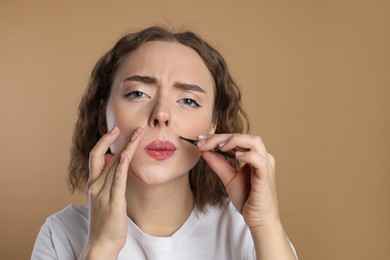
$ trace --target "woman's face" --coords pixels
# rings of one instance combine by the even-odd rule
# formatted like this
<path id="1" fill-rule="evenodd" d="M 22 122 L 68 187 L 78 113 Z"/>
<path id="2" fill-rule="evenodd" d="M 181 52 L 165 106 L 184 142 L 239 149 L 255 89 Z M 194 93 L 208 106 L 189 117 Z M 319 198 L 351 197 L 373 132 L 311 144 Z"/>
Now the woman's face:
<path id="1" fill-rule="evenodd" d="M 185 175 L 198 161 L 200 154 L 196 147 L 180 139 L 179 136 L 195 139 L 198 134 L 214 133 L 215 129 L 212 116 L 214 101 L 214 82 L 211 74 L 201 58 L 193 49 L 176 42 L 152 41 L 144 44 L 136 50 L 128 55 L 115 75 L 106 111 L 107 128 L 111 129 L 116 125 L 121 131 L 119 138 L 110 148 L 113 153 L 117 153 L 123 148 L 129 137 L 138 126 L 144 128 L 144 137 L 130 163 L 129 174 L 147 184 L 157 184 L 166 182 Z"/>

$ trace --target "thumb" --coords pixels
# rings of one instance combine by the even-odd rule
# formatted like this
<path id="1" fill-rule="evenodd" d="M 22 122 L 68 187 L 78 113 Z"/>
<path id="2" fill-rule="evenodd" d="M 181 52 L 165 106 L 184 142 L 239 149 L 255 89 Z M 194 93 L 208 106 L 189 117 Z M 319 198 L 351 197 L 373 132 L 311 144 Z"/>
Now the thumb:
<path id="1" fill-rule="evenodd" d="M 228 161 L 221 155 L 214 152 L 208 151 L 204 151 L 203 153 L 202 151 L 202 156 L 210 167 L 219 177 L 223 183 L 225 187 L 226 187 L 235 175 L 236 173 L 236 169 L 230 165 Z"/>

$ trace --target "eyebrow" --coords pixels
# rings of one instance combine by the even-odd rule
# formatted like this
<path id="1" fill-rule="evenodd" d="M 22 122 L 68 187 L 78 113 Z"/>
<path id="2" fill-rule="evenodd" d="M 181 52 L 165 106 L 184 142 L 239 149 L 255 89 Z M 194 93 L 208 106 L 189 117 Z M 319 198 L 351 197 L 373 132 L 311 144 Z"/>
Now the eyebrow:
<path id="1" fill-rule="evenodd" d="M 149 84 L 157 84 L 158 80 L 154 77 L 146 76 L 134 75 L 125 79 L 124 81 L 134 81 Z M 204 89 L 198 85 L 185 83 L 179 82 L 175 82 L 174 86 L 179 89 L 190 91 L 194 91 L 204 93 L 206 93 Z"/>
<path id="2" fill-rule="evenodd" d="M 204 89 L 197 85 L 185 83 L 177 82 L 174 85 L 175 87 L 180 89 L 199 92 L 204 93 L 206 93 Z"/>
<path id="3" fill-rule="evenodd" d="M 157 83 L 157 79 L 153 77 L 147 76 L 134 75 L 125 79 L 124 81 L 134 81 L 149 84 L 155 84 Z"/>

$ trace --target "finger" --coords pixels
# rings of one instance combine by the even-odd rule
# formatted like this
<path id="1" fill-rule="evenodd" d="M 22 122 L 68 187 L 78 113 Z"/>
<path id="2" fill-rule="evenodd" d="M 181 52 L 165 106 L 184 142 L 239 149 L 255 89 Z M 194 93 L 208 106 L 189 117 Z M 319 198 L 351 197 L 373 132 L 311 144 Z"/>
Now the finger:
<path id="1" fill-rule="evenodd" d="M 128 172 L 129 164 L 135 152 L 143 138 L 144 133 L 142 128 L 138 127 L 135 131 L 127 144 L 124 148 L 121 153 L 121 160 L 118 166 L 113 183 L 111 189 L 111 196 L 112 200 L 117 201 L 121 198 L 125 198 L 126 188 L 127 176 Z"/>
<path id="2" fill-rule="evenodd" d="M 262 180 L 268 180 L 269 177 L 273 170 L 270 163 L 268 159 L 268 157 L 265 157 L 253 151 L 243 152 L 239 151 L 237 152 L 236 153 L 236 159 L 240 161 L 250 165 L 255 169 L 254 174 Z"/>
<path id="3" fill-rule="evenodd" d="M 117 177 L 115 176 L 118 174 L 118 168 L 120 169 L 119 170 L 123 170 L 123 166 L 119 167 L 120 163 L 124 163 L 122 162 L 124 161 L 120 162 L 120 159 L 124 160 L 123 159 L 122 155 L 116 157 L 115 159 L 115 163 L 108 169 L 109 171 L 108 175 L 103 187 L 102 192 L 108 192 L 105 194 L 110 194 L 111 196 L 113 195 L 114 183 Z M 128 160 L 130 162 L 135 152 L 141 141 L 143 136 L 142 133 L 143 133 L 142 128 L 138 127 L 133 133 L 129 141 L 122 150 L 120 154 L 124 154 Z M 123 177 L 119 177 L 122 181 Z M 118 187 L 122 188 L 122 184 Z M 127 170 L 126 173 L 127 175 Z"/>
<path id="4" fill-rule="evenodd" d="M 119 164 L 116 171 L 114 180 L 112 184 L 111 195 L 112 202 L 113 201 L 120 201 L 117 199 L 125 198 L 127 183 L 127 175 L 130 161 L 129 160 L 129 159 L 125 153 L 121 153 L 120 160 Z"/>
<path id="5" fill-rule="evenodd" d="M 205 151 L 206 152 L 202 152 L 202 156 L 210 167 L 219 177 L 225 186 L 225 188 L 234 176 L 236 172 L 236 169 L 232 167 L 226 159 L 221 155 L 217 154 L 213 152 Z"/>
<path id="6" fill-rule="evenodd" d="M 267 156 L 270 163 L 272 169 L 275 170 L 275 159 L 273 155 L 269 153 L 267 155 L 269 156 Z"/>
<path id="7" fill-rule="evenodd" d="M 205 136 L 198 141 L 198 146 L 201 151 L 206 151 L 216 149 L 226 152 L 229 151 L 245 151 L 252 150 L 257 152 L 265 156 L 267 153 L 265 146 L 263 142 L 259 136 L 256 136 L 244 134 L 217 134 L 213 135 Z"/>
<path id="8" fill-rule="evenodd" d="M 105 154 L 104 157 L 104 167 L 102 171 L 99 176 L 98 176 L 94 182 L 96 186 L 98 186 L 96 183 L 100 181 L 102 185 L 99 186 L 104 186 L 103 185 L 107 177 L 111 168 L 113 168 L 115 169 L 119 162 L 118 155 L 116 154 Z"/>
<path id="9" fill-rule="evenodd" d="M 236 150 L 241 151 L 246 151 L 250 150 L 258 153 L 266 157 L 267 153 L 267 152 L 264 144 L 261 138 L 258 136 L 239 134 L 235 135 L 233 135 L 228 138 L 224 143 L 220 143 L 218 144 L 219 150 L 224 151 Z"/>
<path id="10" fill-rule="evenodd" d="M 214 135 L 210 135 L 206 136 L 204 135 L 198 136 L 197 144 L 198 146 L 201 151 L 208 151 L 218 148 L 218 144 L 223 143 L 227 142 L 225 141 L 233 134 L 216 134 Z"/>
<path id="11" fill-rule="evenodd" d="M 242 213 L 242 208 L 249 195 L 251 188 L 251 167 L 249 164 L 245 164 L 237 173 L 232 179 L 226 186 L 226 190 L 231 200 L 240 213 L 241 211 Z"/>
<path id="12" fill-rule="evenodd" d="M 88 193 L 94 197 L 98 196 L 102 191 L 103 188 L 108 179 L 111 174 L 111 172 L 115 172 L 116 167 L 119 163 L 119 158 L 118 154 L 114 154 L 114 155 L 110 154 L 106 154 L 105 156 L 104 154 L 105 165 L 99 176 L 91 183 L 88 184 Z"/>
<path id="13" fill-rule="evenodd" d="M 130 138 L 129 142 L 126 144 L 122 151 L 122 153 L 125 153 L 130 162 L 136 150 L 143 138 L 144 134 L 144 132 L 142 128 L 141 127 L 137 127 Z"/>
<path id="14" fill-rule="evenodd" d="M 89 177 L 88 184 L 92 184 L 99 176 L 102 172 L 103 169 L 105 165 L 105 161 L 104 156 L 112 143 L 114 143 L 114 142 L 119 135 L 120 130 L 116 127 L 114 127 L 110 132 L 106 134 L 99 140 L 91 151 L 89 155 Z"/>

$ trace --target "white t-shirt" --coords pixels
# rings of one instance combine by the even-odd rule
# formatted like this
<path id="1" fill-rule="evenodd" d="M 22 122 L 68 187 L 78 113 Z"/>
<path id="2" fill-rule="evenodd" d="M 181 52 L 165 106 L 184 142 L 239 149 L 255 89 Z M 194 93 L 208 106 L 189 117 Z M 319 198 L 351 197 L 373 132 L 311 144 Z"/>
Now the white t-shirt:
<path id="1" fill-rule="evenodd" d="M 142 232 L 130 218 L 128 222 L 128 229 L 127 240 L 117 259 L 131 259 L 140 260 L 144 259 L 155 260 L 223 260 L 256 259 L 253 241 L 249 230 L 245 223 L 241 214 L 237 212 L 233 205 L 230 203 L 224 208 L 208 206 L 205 213 L 194 210 L 184 224 L 171 237 L 154 237 Z M 53 259 L 64 260 L 77 259 L 81 253 L 87 240 L 88 232 L 88 205 L 80 206 L 72 205 L 48 218 L 42 227 L 35 243 L 31 260 L 46 260 Z"/>

